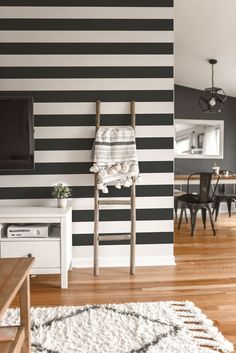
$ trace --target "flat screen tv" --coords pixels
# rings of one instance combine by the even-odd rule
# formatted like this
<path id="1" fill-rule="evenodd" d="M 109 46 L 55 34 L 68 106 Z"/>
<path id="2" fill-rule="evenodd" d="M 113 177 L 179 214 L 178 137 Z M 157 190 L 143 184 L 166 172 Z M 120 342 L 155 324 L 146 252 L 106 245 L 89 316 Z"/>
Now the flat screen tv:
<path id="1" fill-rule="evenodd" d="M 30 170 L 34 169 L 34 128 L 33 105 L 33 97 L 0 97 L 0 170 L 23 170 L 25 169 Z"/>

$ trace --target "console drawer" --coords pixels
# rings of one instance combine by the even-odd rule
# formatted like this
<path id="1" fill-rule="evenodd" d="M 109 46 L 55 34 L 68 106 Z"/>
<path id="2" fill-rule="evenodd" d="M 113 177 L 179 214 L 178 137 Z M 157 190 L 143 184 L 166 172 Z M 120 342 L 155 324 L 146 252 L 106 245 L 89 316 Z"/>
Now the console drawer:
<path id="1" fill-rule="evenodd" d="M 1 243 L 1 258 L 18 257 L 27 257 L 29 254 L 36 258 L 35 264 L 34 262 L 33 268 L 41 268 L 60 267 L 60 239 L 53 241 L 42 241 L 44 240 L 36 241 L 5 241 Z"/>

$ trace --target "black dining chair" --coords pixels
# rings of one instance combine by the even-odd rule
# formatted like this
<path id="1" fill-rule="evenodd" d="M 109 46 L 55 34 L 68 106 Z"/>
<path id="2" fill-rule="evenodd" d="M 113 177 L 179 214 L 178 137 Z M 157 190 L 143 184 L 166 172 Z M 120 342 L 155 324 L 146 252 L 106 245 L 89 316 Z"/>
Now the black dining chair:
<path id="1" fill-rule="evenodd" d="M 179 199 L 181 202 L 181 211 L 178 225 L 178 229 L 180 229 L 181 224 L 184 211 L 189 208 L 191 220 L 191 236 L 193 236 L 195 228 L 196 221 L 196 217 L 199 210 L 201 210 L 204 229 L 206 226 L 206 215 L 208 211 L 208 213 L 214 235 L 216 235 L 215 229 L 210 206 L 214 202 L 214 198 L 217 187 L 219 180 L 219 175 L 209 172 L 200 172 L 196 173 L 193 173 L 189 175 L 187 183 L 187 193 L 179 197 Z M 198 180 L 199 177 L 198 193 L 190 193 L 190 183 L 194 178 Z M 213 184 L 213 175 L 215 180 L 214 186 Z"/>
<path id="2" fill-rule="evenodd" d="M 232 202 L 236 202 L 236 197 L 235 186 L 234 184 L 234 188 L 233 192 L 227 192 L 226 188 L 226 184 L 219 184 L 218 187 L 217 191 L 214 198 L 213 209 L 212 215 L 213 213 L 213 216 L 215 212 L 215 221 L 217 221 L 219 211 L 221 202 L 225 202 L 227 203 L 228 213 L 230 218 L 231 216 L 231 206 Z M 230 171 L 228 173 L 229 176 L 234 174 Z M 222 175 L 224 175 L 223 172 Z"/>
<path id="3" fill-rule="evenodd" d="M 174 211 L 175 217 L 177 220 L 178 215 L 177 212 L 178 214 L 178 209 L 180 205 L 181 201 L 180 202 L 179 197 L 187 193 L 182 190 L 182 185 L 179 185 L 179 188 L 176 189 L 175 187 L 174 192 Z M 188 220 L 186 210 L 184 212 L 185 214 L 185 218 L 187 224 L 188 222 Z M 175 175 L 179 175 L 181 174 L 177 171 L 175 171 Z"/>
<path id="4" fill-rule="evenodd" d="M 181 191 L 183 190 L 174 189 L 174 210 L 176 220 L 178 217 L 178 209 L 181 204 L 181 202 L 180 197 L 186 194 L 186 192 Z M 186 223 L 188 223 L 188 221 L 186 209 L 184 211 Z"/>

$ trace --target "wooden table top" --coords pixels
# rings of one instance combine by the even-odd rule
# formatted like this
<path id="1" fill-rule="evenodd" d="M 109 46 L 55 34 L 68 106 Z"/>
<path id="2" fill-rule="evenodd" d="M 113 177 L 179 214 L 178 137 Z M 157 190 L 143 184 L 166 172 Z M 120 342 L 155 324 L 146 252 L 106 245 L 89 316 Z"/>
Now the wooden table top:
<path id="1" fill-rule="evenodd" d="M 231 175 L 227 176 L 223 175 L 220 175 L 220 180 L 229 180 L 236 181 L 236 175 Z M 189 176 L 190 175 L 175 175 L 175 180 L 187 180 Z M 192 176 L 191 179 L 192 180 L 198 180 L 199 178 L 199 177 L 197 174 L 196 176 Z M 212 177 L 215 179 L 217 179 L 217 177 L 215 176 Z"/>
<path id="2" fill-rule="evenodd" d="M 30 272 L 32 266 L 35 259 L 33 258 L 5 258 L 0 260 L 0 318 L 9 306 L 21 287 L 22 283 Z"/>

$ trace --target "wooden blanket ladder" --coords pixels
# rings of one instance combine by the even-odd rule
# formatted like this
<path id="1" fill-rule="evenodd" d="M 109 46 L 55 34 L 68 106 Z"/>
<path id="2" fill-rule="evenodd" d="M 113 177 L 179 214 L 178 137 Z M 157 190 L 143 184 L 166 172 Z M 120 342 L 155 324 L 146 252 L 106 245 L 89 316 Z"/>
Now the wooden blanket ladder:
<path id="1" fill-rule="evenodd" d="M 130 197 L 123 200 L 115 200 L 104 198 L 99 198 L 99 191 L 97 187 L 98 177 L 97 173 L 94 174 L 94 275 L 98 277 L 99 271 L 98 259 L 99 255 L 99 241 L 117 241 L 130 240 L 130 274 L 135 275 L 135 258 L 136 236 L 136 195 L 135 178 L 132 178 L 132 184 L 130 188 Z M 99 235 L 99 205 L 130 205 L 131 215 L 131 229 L 130 234 L 101 235 Z M 136 120 L 135 113 L 135 101 L 131 101 L 130 105 L 131 121 L 130 125 L 135 129 Z M 101 102 L 97 100 L 96 105 L 96 131 L 100 126 L 100 112 Z"/>

